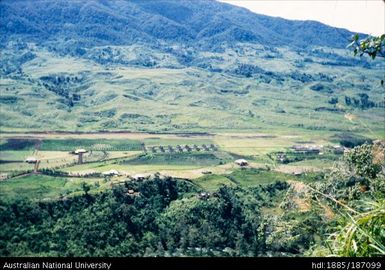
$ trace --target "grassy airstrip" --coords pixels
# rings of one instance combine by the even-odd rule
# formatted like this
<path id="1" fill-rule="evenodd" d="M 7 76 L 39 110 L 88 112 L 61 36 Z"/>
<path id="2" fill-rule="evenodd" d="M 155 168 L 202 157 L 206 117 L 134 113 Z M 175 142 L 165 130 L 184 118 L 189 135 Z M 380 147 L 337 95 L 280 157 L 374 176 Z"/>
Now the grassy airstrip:
<path id="1" fill-rule="evenodd" d="M 82 193 L 82 185 L 89 184 L 92 192 L 99 192 L 127 179 L 134 179 L 138 173 L 148 178 L 157 173 L 166 176 L 190 180 L 198 186 L 207 191 L 214 191 L 222 185 L 239 186 L 247 187 L 267 184 L 280 180 L 311 181 L 320 179 L 321 171 L 327 170 L 339 159 L 340 155 L 310 155 L 298 161 L 282 164 L 275 159 L 275 153 L 283 153 L 290 150 L 293 145 L 314 145 L 319 146 L 336 145 L 329 137 L 319 135 L 310 137 L 310 134 L 283 134 L 271 135 L 256 133 L 186 134 L 108 133 L 83 134 L 61 133 L 28 133 L 26 134 L 3 134 L 1 138 L 0 167 L 0 195 L 11 200 L 19 196 L 37 200 L 61 198 Z M 84 164 L 78 164 L 78 157 L 72 152 L 82 147 L 88 151 L 84 156 Z M 25 163 L 25 158 L 35 156 L 40 162 L 38 172 L 33 172 L 34 164 Z M 234 163 L 238 159 L 246 159 L 249 163 L 243 168 Z M 110 171 L 118 172 L 118 175 L 108 175 Z"/>

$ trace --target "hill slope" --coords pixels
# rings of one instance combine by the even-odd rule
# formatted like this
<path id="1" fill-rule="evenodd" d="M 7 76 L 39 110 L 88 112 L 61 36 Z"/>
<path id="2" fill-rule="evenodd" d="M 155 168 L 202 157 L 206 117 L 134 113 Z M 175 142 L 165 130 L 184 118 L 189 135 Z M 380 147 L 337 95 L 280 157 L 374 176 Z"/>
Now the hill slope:
<path id="1" fill-rule="evenodd" d="M 371 132 L 385 136 L 381 124 L 383 120 L 384 92 L 379 83 L 384 65 L 379 61 L 371 62 L 353 57 L 345 48 L 351 33 L 345 30 L 332 28 L 317 22 L 292 21 L 255 14 L 247 10 L 218 2 L 205 0 L 119 1 L 19 1 L 0 1 L 0 41 L 2 56 L 0 61 L 1 113 L 3 130 L 77 130 L 81 131 L 116 130 L 169 132 L 183 131 L 256 130 L 292 129 L 338 131 Z"/>

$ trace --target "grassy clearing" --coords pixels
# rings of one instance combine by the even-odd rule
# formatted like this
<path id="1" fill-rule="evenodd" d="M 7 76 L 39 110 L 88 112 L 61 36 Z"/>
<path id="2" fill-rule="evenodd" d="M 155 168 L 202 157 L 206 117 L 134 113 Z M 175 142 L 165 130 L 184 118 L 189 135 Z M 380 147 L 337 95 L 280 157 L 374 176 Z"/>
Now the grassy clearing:
<path id="1" fill-rule="evenodd" d="M 22 177 L 13 179 L 0 182 L 0 195 L 2 199 L 9 200 L 13 200 L 17 198 L 24 199 L 32 199 L 36 200 L 51 199 L 59 197 L 61 193 L 64 193 L 67 180 L 63 178 L 53 177 L 38 175 L 29 175 Z"/>
<path id="2" fill-rule="evenodd" d="M 73 173 L 81 173 L 104 172 L 113 169 L 118 171 L 124 174 L 133 175 L 139 173 L 146 173 L 165 172 L 165 174 L 170 175 L 184 177 L 184 176 L 178 174 L 182 172 L 195 170 L 201 167 L 190 165 L 183 165 L 161 164 L 134 165 L 120 164 L 115 164 L 100 162 L 92 163 L 80 165 L 64 168 L 63 171 Z"/>
<path id="3" fill-rule="evenodd" d="M 0 151 L 0 160 L 5 161 L 24 161 L 26 157 L 32 155 L 33 151 Z"/>
<path id="4" fill-rule="evenodd" d="M 314 159 L 316 160 L 306 160 L 292 163 L 288 164 L 282 164 L 277 166 L 274 170 L 283 173 L 287 174 L 304 173 L 306 174 L 311 173 L 318 173 L 323 171 L 323 172 L 327 171 L 333 167 L 336 161 L 330 160 L 320 160 Z"/>
<path id="5" fill-rule="evenodd" d="M 242 187 L 250 187 L 260 185 L 264 185 L 273 183 L 277 181 L 285 181 L 292 180 L 304 182 L 309 182 L 318 181 L 323 179 L 323 175 L 315 172 L 311 173 L 307 173 L 297 176 L 292 175 L 279 172 L 275 171 L 268 171 L 260 169 L 250 168 L 245 168 L 241 169 L 235 169 L 232 173 L 228 174 L 215 174 L 205 175 L 192 181 L 203 188 L 208 191 L 213 191 L 217 189 L 222 185 L 238 185 Z"/>
<path id="6" fill-rule="evenodd" d="M 106 188 L 103 179 L 94 179 L 66 178 L 32 174 L 7 180 L 0 182 L 0 196 L 1 200 L 11 201 L 20 199 L 37 200 L 57 199 L 62 196 L 70 196 L 82 194 L 82 183 L 87 182 L 91 187 L 91 192 L 96 192 Z"/>
<path id="7" fill-rule="evenodd" d="M 293 176 L 273 171 L 268 171 L 259 169 L 249 168 L 242 169 L 237 169 L 227 176 L 229 179 L 238 184 L 245 187 L 274 183 L 276 181 L 285 181 L 293 178 Z"/>
<path id="8" fill-rule="evenodd" d="M 203 137 L 205 136 L 193 137 L 174 137 L 172 136 L 166 137 L 162 136 L 164 137 L 157 137 L 147 138 L 143 140 L 144 142 L 147 147 L 152 146 L 158 146 L 160 145 L 165 146 L 172 145 L 170 146 L 185 145 L 194 145 L 192 144 L 200 145 L 204 144 L 209 145 L 213 143 L 214 142 L 210 139 Z"/>
<path id="9" fill-rule="evenodd" d="M 33 170 L 34 166 L 30 164 L 28 164 L 24 162 L 7 162 L 3 163 L 0 163 L 0 172 L 6 173 L 13 172 L 22 172 L 30 170 Z"/>
<path id="10" fill-rule="evenodd" d="M 86 150 L 97 151 L 137 151 L 142 149 L 141 142 L 138 140 L 133 140 L 127 139 L 123 140 L 115 139 L 82 139 L 77 138 L 55 139 L 44 139 L 44 140 L 33 138 L 10 138 L 6 139 L 3 139 L 0 146 L 1 151 L 17 150 L 22 151 L 33 151 L 35 148 L 41 151 L 72 151 L 79 148 L 85 148 Z"/>
<path id="11" fill-rule="evenodd" d="M 220 175 L 206 175 L 197 179 L 193 180 L 193 184 L 194 183 L 198 185 L 204 189 L 208 191 L 214 191 L 216 190 L 223 185 L 231 186 L 235 186 L 236 184 L 229 180 L 226 176 Z"/>
<path id="12" fill-rule="evenodd" d="M 218 144 L 223 150 L 235 154 L 248 156 L 259 155 L 264 155 L 270 152 L 280 151 L 284 151 L 288 148 L 298 143 L 298 141 L 309 141 L 309 138 L 308 138 L 302 134 L 283 135 L 275 136 L 275 135 L 252 133 L 245 134 L 219 134 L 215 137 L 214 142 Z M 314 136 L 311 141 L 315 144 L 325 144 L 328 142 L 323 138 L 319 138 L 318 136 Z"/>
<path id="13" fill-rule="evenodd" d="M 20 171 L 24 171 L 33 169 L 34 164 L 29 164 L 24 161 L 29 156 L 33 156 L 40 160 L 39 168 L 51 168 L 64 166 L 73 163 L 77 160 L 76 156 L 72 155 L 68 152 L 60 151 L 4 151 L 0 153 L 0 172 Z M 16 161 L 14 162 L 6 162 L 8 161 Z"/>
<path id="14" fill-rule="evenodd" d="M 78 139 L 72 138 L 74 139 L 52 140 L 44 140 L 41 145 L 40 150 L 45 151 L 72 151 L 78 148 L 83 148 L 87 150 L 98 151 L 137 151 L 142 149 L 140 141 L 136 140 L 116 140 L 82 139 Z"/>
<path id="15" fill-rule="evenodd" d="M 305 160 L 291 163 L 290 165 L 294 166 L 295 167 L 307 166 L 316 168 L 321 169 L 326 169 L 332 167 L 335 162 L 337 162 L 336 160 L 318 159 L 313 159 L 311 160 Z"/>
<path id="16" fill-rule="evenodd" d="M 148 154 L 142 155 L 136 158 L 122 162 L 122 164 L 137 165 L 152 164 L 156 165 L 158 164 L 173 165 L 208 166 L 219 165 L 224 163 L 224 160 L 220 159 L 212 153 L 197 153 L 186 153 L 164 154 Z"/>

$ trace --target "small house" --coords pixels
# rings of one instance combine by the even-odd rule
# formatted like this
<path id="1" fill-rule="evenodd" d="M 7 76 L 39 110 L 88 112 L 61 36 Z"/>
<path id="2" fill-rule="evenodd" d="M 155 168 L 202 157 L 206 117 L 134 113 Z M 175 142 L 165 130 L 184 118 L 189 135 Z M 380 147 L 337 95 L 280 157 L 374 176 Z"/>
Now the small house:
<path id="1" fill-rule="evenodd" d="M 30 163 L 37 163 L 37 158 L 35 157 L 27 157 L 25 161 L 25 162 Z"/>
<path id="2" fill-rule="evenodd" d="M 87 150 L 83 149 L 77 149 L 73 152 L 76 154 L 83 154 L 87 152 Z"/>
<path id="3" fill-rule="evenodd" d="M 76 149 L 73 153 L 76 155 L 78 155 L 78 164 L 82 164 L 83 162 L 83 154 L 88 152 L 86 151 L 88 150 L 82 149 Z"/>
<path id="4" fill-rule="evenodd" d="M 320 152 L 323 146 L 319 146 L 313 145 L 312 146 L 306 145 L 294 145 L 292 148 L 293 150 L 297 152 L 308 153 L 312 153 L 316 154 Z"/>
<path id="5" fill-rule="evenodd" d="M 244 159 L 239 159 L 234 162 L 239 166 L 243 167 L 248 165 L 248 161 L 247 161 Z"/>
<path id="6" fill-rule="evenodd" d="M 146 177 L 142 174 L 137 174 L 133 176 L 133 179 L 137 181 L 143 181 Z"/>
<path id="7" fill-rule="evenodd" d="M 130 196 L 139 196 L 140 194 L 141 193 L 132 189 L 130 189 L 127 191 L 127 195 Z"/>
<path id="8" fill-rule="evenodd" d="M 211 194 L 207 192 L 201 192 L 198 194 L 198 198 L 202 200 L 206 200 L 209 199 Z"/>
<path id="9" fill-rule="evenodd" d="M 287 157 L 285 153 L 278 153 L 276 156 L 277 160 L 282 163 L 284 163 L 288 162 L 288 161 Z"/>

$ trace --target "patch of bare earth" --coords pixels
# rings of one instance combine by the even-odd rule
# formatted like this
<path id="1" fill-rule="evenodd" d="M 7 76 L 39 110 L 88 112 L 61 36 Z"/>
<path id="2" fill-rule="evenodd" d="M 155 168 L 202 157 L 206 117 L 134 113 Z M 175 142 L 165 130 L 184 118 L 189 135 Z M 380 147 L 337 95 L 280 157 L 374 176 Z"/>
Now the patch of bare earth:
<path id="1" fill-rule="evenodd" d="M 326 205 L 319 201 L 319 205 L 323 208 L 324 212 L 324 216 L 329 220 L 333 219 L 335 216 L 335 214 L 330 206 Z"/>
<path id="2" fill-rule="evenodd" d="M 288 181 L 291 187 L 291 193 L 287 199 L 291 201 L 293 204 L 293 208 L 297 209 L 301 212 L 306 212 L 310 210 L 311 209 L 311 205 L 310 196 L 309 198 L 310 191 L 309 187 L 305 184 L 301 182 L 293 181 Z"/>
<path id="3" fill-rule="evenodd" d="M 379 140 L 374 142 L 372 153 L 373 157 L 373 163 L 376 164 L 380 165 L 385 166 L 385 140 Z"/>
<path id="4" fill-rule="evenodd" d="M 305 184 L 305 183 L 293 181 L 288 181 L 291 186 L 291 191 L 292 191 L 291 195 L 288 199 L 292 201 L 294 205 L 293 206 L 301 212 L 306 212 L 310 210 L 312 202 L 311 195 L 313 193 L 314 189 Z M 334 218 L 335 214 L 331 207 L 321 201 L 321 200 L 317 199 L 317 202 L 319 206 L 323 209 L 323 214 L 326 219 L 330 220 Z"/>

